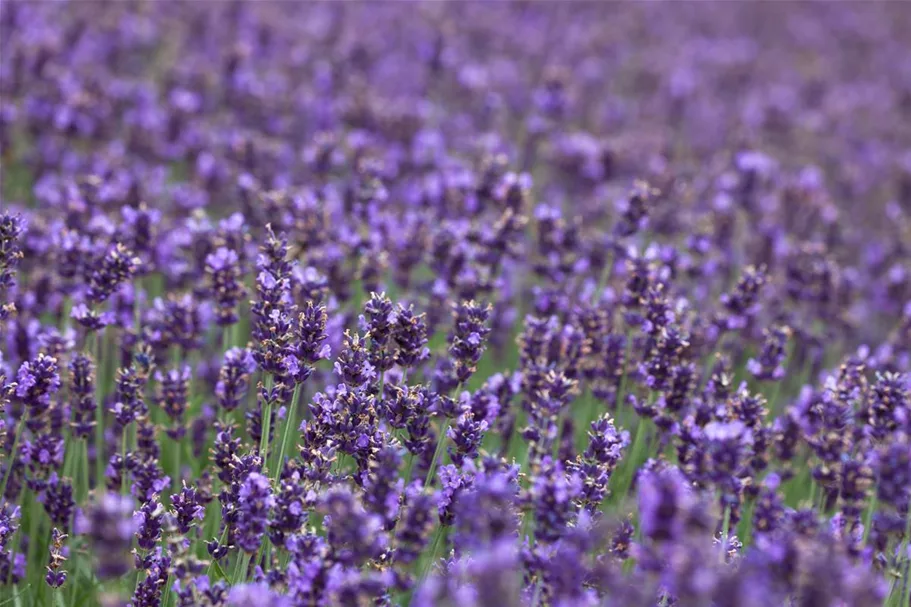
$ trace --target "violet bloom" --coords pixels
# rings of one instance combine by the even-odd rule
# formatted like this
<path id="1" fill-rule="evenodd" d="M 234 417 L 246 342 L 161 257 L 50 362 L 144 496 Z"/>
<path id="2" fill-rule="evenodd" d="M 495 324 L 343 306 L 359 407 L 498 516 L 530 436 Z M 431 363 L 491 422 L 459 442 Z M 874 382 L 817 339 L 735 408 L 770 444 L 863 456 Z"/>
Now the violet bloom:
<path id="1" fill-rule="evenodd" d="M 567 474 L 561 462 L 553 460 L 550 456 L 545 456 L 541 461 L 540 471 L 532 478 L 529 493 L 535 521 L 535 536 L 543 542 L 552 542 L 558 539 L 565 531 L 575 508 L 574 503 L 580 496 L 582 489 L 581 479 L 574 473 Z"/>
<path id="2" fill-rule="evenodd" d="M 143 397 L 146 379 L 135 364 L 129 367 L 119 369 L 116 378 L 116 399 L 111 409 L 118 424 L 122 427 L 129 425 L 139 417 L 148 413 Z"/>
<path id="3" fill-rule="evenodd" d="M 89 332 L 94 332 L 99 331 L 105 327 L 114 323 L 116 319 L 114 313 L 106 311 L 102 312 L 98 312 L 91 309 L 84 303 L 74 305 L 70 313 L 70 317 Z"/>
<path id="4" fill-rule="evenodd" d="M 53 524 L 65 530 L 70 529 L 76 504 L 74 498 L 72 483 L 66 479 L 61 479 L 55 471 L 49 477 L 44 489 L 38 496 L 38 501 L 43 504 L 44 508 Z"/>
<path id="5" fill-rule="evenodd" d="M 865 414 L 867 430 L 874 438 L 880 439 L 884 438 L 896 429 L 901 421 L 906 428 L 911 428 L 911 375 L 887 372 L 882 374 L 878 374 L 875 382 L 871 387 Z M 850 400 L 861 400 L 855 397 Z"/>
<path id="6" fill-rule="evenodd" d="M 786 510 L 782 499 L 777 490 L 777 476 L 771 474 L 760 489 L 755 501 L 753 511 L 752 528 L 754 534 L 762 534 L 773 533 L 781 527 L 786 517 Z"/>
<path id="7" fill-rule="evenodd" d="M 245 291 L 241 281 L 241 272 L 238 254 L 234 251 L 225 247 L 221 247 L 206 257 L 206 269 L 213 298 L 216 304 L 217 323 L 220 327 L 237 323 L 237 306 Z"/>
<path id="8" fill-rule="evenodd" d="M 636 530 L 632 523 L 628 518 L 619 523 L 611 535 L 609 551 L 611 555 L 619 561 L 626 560 L 630 554 L 630 550 L 633 545 L 633 538 Z"/>
<path id="9" fill-rule="evenodd" d="M 368 382 L 372 381 L 376 376 L 375 370 L 369 361 L 369 357 L 366 345 L 359 335 L 346 332 L 345 337 L 344 348 L 337 358 L 334 367 L 337 374 L 342 383 L 352 390 L 357 390 L 361 388 Z"/>
<path id="10" fill-rule="evenodd" d="M 187 350 L 199 348 L 202 344 L 207 323 L 209 319 L 209 313 L 204 313 L 199 301 L 191 294 L 185 294 L 181 296 L 170 294 L 164 298 L 156 298 L 145 322 L 147 332 L 151 333 L 151 340 L 157 347 L 166 348 L 176 346 Z"/>
<path id="11" fill-rule="evenodd" d="M 137 585 L 131 601 L 131 607 L 155 607 L 161 604 L 162 591 L 169 578 L 169 569 L 171 565 L 171 557 L 163 556 L 159 553 L 151 555 L 144 567 L 146 575 Z"/>
<path id="12" fill-rule="evenodd" d="M 0 573 L 5 573 L 9 571 L 13 563 L 14 550 L 15 546 L 8 547 L 9 542 L 19 528 L 21 515 L 21 508 L 17 505 L 12 505 L 5 501 L 0 501 Z"/>
<path id="13" fill-rule="evenodd" d="M 194 577 L 176 582 L 173 590 L 177 598 L 177 605 L 192 605 L 202 602 L 208 605 L 224 605 L 228 595 L 228 585 L 226 581 L 211 582 L 206 574 Z"/>
<path id="14" fill-rule="evenodd" d="M 383 530 L 382 518 L 366 511 L 358 499 L 347 488 L 339 487 L 331 490 L 320 498 L 319 509 L 325 515 L 324 524 L 332 551 L 332 559 L 343 565 L 357 565 L 376 559 L 386 548 L 388 539 Z"/>
<path id="15" fill-rule="evenodd" d="M 258 366 L 266 373 L 282 378 L 299 373 L 298 362 L 294 357 L 288 356 L 288 343 L 292 335 L 292 319 L 283 309 L 273 309 L 261 329 L 261 334 L 256 337 L 256 342 L 253 354 Z"/>
<path id="16" fill-rule="evenodd" d="M 681 362 L 674 366 L 668 390 L 665 394 L 665 405 L 668 412 L 677 417 L 690 405 L 692 393 L 696 386 L 697 380 L 697 372 L 695 364 L 691 362 Z"/>
<path id="17" fill-rule="evenodd" d="M 406 489 L 405 508 L 400 522 L 396 528 L 395 544 L 395 560 L 404 564 L 410 564 L 418 559 L 427 545 L 431 532 L 435 526 L 436 510 L 438 506 L 436 494 L 424 490 L 420 481 L 416 481 Z"/>
<path id="18" fill-rule="evenodd" d="M 15 395 L 20 399 L 27 408 L 31 417 L 37 418 L 44 414 L 50 405 L 50 396 L 57 392 L 61 384 L 57 359 L 44 354 L 40 352 L 35 360 L 23 362 L 18 371 Z"/>
<path id="19" fill-rule="evenodd" d="M 85 354 L 76 353 L 69 364 L 70 378 L 69 390 L 72 401 L 73 421 L 71 425 L 75 436 L 85 438 L 89 436 L 94 426 L 94 417 L 96 405 L 94 392 L 95 388 L 95 366 L 91 357 Z"/>
<path id="20" fill-rule="evenodd" d="M 196 520 L 202 520 L 205 516 L 205 509 L 202 504 L 196 489 L 192 487 L 187 487 L 185 483 L 182 489 L 179 493 L 172 496 L 171 501 L 174 512 L 174 519 L 180 533 L 187 534 Z"/>
<path id="21" fill-rule="evenodd" d="M 521 578 L 515 572 L 522 569 L 522 563 L 517 545 L 512 541 L 500 541 L 485 546 L 471 554 L 450 564 L 447 571 L 428 577 L 415 592 L 412 603 L 413 607 L 430 607 L 447 604 L 460 605 L 497 605 L 505 601 L 509 605 L 520 605 Z"/>
<path id="22" fill-rule="evenodd" d="M 169 487 L 171 483 L 170 477 L 165 475 L 158 461 L 146 458 L 133 463 L 131 469 L 133 476 L 133 482 L 131 485 L 131 494 L 141 503 L 145 503 L 150 501 Z"/>
<path id="23" fill-rule="evenodd" d="M 795 249 L 787 258 L 785 270 L 786 283 L 785 288 L 789 297 L 796 301 L 812 303 L 822 306 L 832 301 L 835 296 L 836 284 L 839 278 L 839 268 L 824 244 L 820 243 L 806 243 Z"/>
<path id="24" fill-rule="evenodd" d="M 25 230 L 26 226 L 24 219 L 19 215 L 14 215 L 6 211 L 0 217 L 0 295 L 3 295 L 15 285 L 14 277 L 19 261 L 23 256 L 19 241 L 22 234 Z M 0 320 L 4 320 L 12 309 L 4 306 L 0 313 Z"/>
<path id="25" fill-rule="evenodd" d="M 146 417 L 142 417 L 137 420 L 136 427 L 137 451 L 140 456 L 145 459 L 157 460 L 160 456 L 160 447 L 157 436 L 158 427 Z"/>
<path id="26" fill-rule="evenodd" d="M 874 471 L 865 461 L 847 460 L 842 463 L 840 474 L 839 496 L 841 511 L 854 527 L 860 526 L 860 516 L 863 510 L 868 494 L 874 483 Z"/>
<path id="27" fill-rule="evenodd" d="M 568 467 L 578 473 L 582 483 L 581 503 L 591 511 L 595 510 L 604 499 L 612 473 L 619 463 L 624 451 L 629 443 L 629 432 L 617 430 L 609 414 L 605 414 L 600 418 L 592 423 L 589 435 L 589 444 L 584 453 Z"/>
<path id="28" fill-rule="evenodd" d="M 393 305 L 390 299 L 383 293 L 378 294 L 373 292 L 364 306 L 364 314 L 360 318 L 361 328 L 365 330 L 370 340 L 369 351 L 369 359 L 372 366 L 381 374 L 392 367 L 394 363 L 394 358 L 389 348 L 390 340 L 396 319 Z"/>
<path id="29" fill-rule="evenodd" d="M 56 527 L 52 530 L 49 548 L 49 561 L 45 578 L 46 583 L 52 588 L 59 588 L 67 581 L 67 571 L 63 570 L 62 567 L 66 560 L 64 542 L 68 535 L 61 533 Z"/>
<path id="30" fill-rule="evenodd" d="M 256 364 L 250 351 L 242 348 L 233 348 L 225 352 L 223 364 L 219 372 L 219 378 L 215 388 L 215 393 L 220 407 L 227 411 L 232 411 L 240 405 L 246 396 L 249 388 L 251 375 L 256 369 Z"/>
<path id="31" fill-rule="evenodd" d="M 153 549 L 158 543 L 161 538 L 165 511 L 161 504 L 154 499 L 142 504 L 139 510 L 133 513 L 133 519 L 137 529 L 137 545 L 143 550 L 148 551 Z"/>
<path id="32" fill-rule="evenodd" d="M 747 368 L 756 379 L 778 381 L 784 377 L 785 370 L 782 364 L 785 358 L 787 342 L 793 332 L 789 326 L 776 325 L 763 331 L 764 341 L 758 359 L 751 358 L 747 363 Z"/>
<path id="33" fill-rule="evenodd" d="M 329 358 L 330 352 L 329 345 L 325 343 L 328 336 L 326 333 L 327 315 L 325 307 L 308 301 L 303 311 L 299 314 L 297 323 L 294 329 L 294 334 L 290 348 L 292 355 L 297 359 L 300 370 L 295 379 L 299 383 L 305 381 L 312 372 L 314 365 L 321 360 Z"/>
<path id="34" fill-rule="evenodd" d="M 88 270 L 88 275 L 86 279 L 88 285 L 87 298 L 94 303 L 100 303 L 105 301 L 117 288 L 122 283 L 132 279 L 141 265 L 141 261 L 134 253 L 121 243 L 116 243 L 103 254 L 100 259 L 96 260 Z"/>
<path id="35" fill-rule="evenodd" d="M 234 479 L 234 461 L 237 457 L 240 449 L 241 439 L 233 434 L 237 429 L 236 425 L 216 422 L 214 426 L 215 432 L 215 437 L 213 442 L 212 455 L 213 462 L 218 469 L 218 477 L 224 484 L 230 484 Z"/>
<path id="36" fill-rule="evenodd" d="M 453 445 L 448 450 L 453 463 L 460 466 L 465 459 L 473 459 L 477 457 L 479 448 L 484 435 L 488 428 L 488 422 L 482 419 L 476 419 L 473 411 L 469 410 L 461 414 L 454 425 L 447 430 L 447 437 L 451 439 Z"/>
<path id="37" fill-rule="evenodd" d="M 292 607 L 293 603 L 289 597 L 277 594 L 264 582 L 242 584 L 231 587 L 228 593 L 226 607 Z"/>
<path id="38" fill-rule="evenodd" d="M 667 326 L 662 328 L 640 368 L 646 386 L 653 391 L 666 391 L 671 383 L 676 372 L 676 368 L 685 358 L 690 346 L 690 335 L 675 326 Z"/>
<path id="39" fill-rule="evenodd" d="M 397 348 L 396 357 L 396 363 L 405 368 L 414 367 L 428 356 L 429 352 L 426 347 L 427 339 L 427 328 L 423 314 L 415 314 L 412 306 L 406 307 L 399 304 L 396 309 L 396 322 L 392 336 Z"/>
<path id="40" fill-rule="evenodd" d="M 134 251 L 145 256 L 150 255 L 154 247 L 155 232 L 157 227 L 161 222 L 162 214 L 160 210 L 148 207 L 145 203 L 141 203 L 136 207 L 126 206 L 122 208 L 123 223 L 120 231 L 128 238 L 124 239 Z"/>
<path id="41" fill-rule="evenodd" d="M 114 579 L 123 575 L 130 570 L 129 550 L 133 538 L 139 527 L 133 516 L 133 499 L 108 492 L 103 494 L 77 514 L 75 528 L 77 534 L 86 536 L 96 560 L 95 574 L 102 580 Z"/>
<path id="42" fill-rule="evenodd" d="M 301 456 L 304 476 L 309 480 L 315 482 L 328 482 L 333 464 L 336 447 L 330 437 L 332 430 L 331 423 L 321 415 L 321 404 L 317 398 L 311 406 L 311 411 L 314 411 L 313 419 L 302 421 L 299 427 L 300 437 L 299 451 Z"/>
<path id="43" fill-rule="evenodd" d="M 673 541 L 681 538 L 690 525 L 690 521 L 699 504 L 697 497 L 683 475 L 675 467 L 655 470 L 646 470 L 639 474 L 639 505 L 640 527 L 644 537 L 657 542 Z"/>
<path id="44" fill-rule="evenodd" d="M 27 463 L 30 470 L 37 473 L 37 478 L 44 478 L 47 473 L 53 469 L 58 469 L 63 465 L 64 447 L 64 441 L 63 436 L 52 434 L 47 430 L 43 430 L 32 434 L 31 439 L 23 441 L 21 448 L 21 456 L 23 461 Z"/>
<path id="45" fill-rule="evenodd" d="M 673 310 L 671 301 L 666 292 L 666 286 L 660 282 L 648 285 L 643 301 L 643 312 L 642 331 L 649 335 L 656 336 L 672 329 L 672 325 L 676 320 L 676 315 Z"/>
<path id="46" fill-rule="evenodd" d="M 628 237 L 634 235 L 644 229 L 647 225 L 650 210 L 649 206 L 654 198 L 659 192 L 644 181 L 637 181 L 629 195 L 619 203 L 621 216 L 614 229 L 615 234 L 620 237 Z"/>
<path id="47" fill-rule="evenodd" d="M 653 259 L 643 256 L 635 255 L 626 259 L 626 277 L 622 299 L 623 306 L 630 310 L 638 310 L 644 304 L 647 290 L 655 281 L 655 263 Z"/>
<path id="48" fill-rule="evenodd" d="M 518 508 L 519 498 L 519 487 L 516 476 L 517 469 L 499 470 L 495 469 L 478 473 L 474 478 L 471 487 L 460 493 L 454 507 L 454 523 L 455 531 L 453 542 L 458 553 L 477 550 L 499 542 L 517 539 L 519 524 Z"/>
<path id="49" fill-rule="evenodd" d="M 236 534 L 236 543 L 243 550 L 249 553 L 255 553 L 259 548 L 263 535 L 267 529 L 270 515 L 275 503 L 275 498 L 272 493 L 269 479 L 261 474 L 254 472 L 247 476 L 239 490 L 237 508 L 238 512 Z"/>
<path id="50" fill-rule="evenodd" d="M 289 316 L 293 311 L 290 300 L 291 276 L 293 265 L 288 259 L 288 246 L 287 239 L 283 234 L 277 238 L 270 225 L 266 225 L 267 239 L 261 247 L 256 263 L 257 274 L 256 281 L 256 290 L 257 298 L 251 304 L 251 313 L 255 319 L 251 331 L 253 337 L 260 342 L 272 336 L 271 325 L 275 316 Z"/>
<path id="51" fill-rule="evenodd" d="M 723 294 L 720 299 L 724 312 L 718 321 L 722 328 L 733 330 L 744 328 L 757 311 L 759 295 L 767 280 L 766 268 L 763 264 L 758 267 L 750 265 L 745 268 L 733 290 L 729 293 Z"/>
<path id="52" fill-rule="evenodd" d="M 882 502 L 894 508 L 899 509 L 907 507 L 911 496 L 911 443 L 904 437 L 890 444 L 879 447 L 874 454 L 874 465 L 877 477 L 876 490 L 877 498 Z"/>
<path id="53" fill-rule="evenodd" d="M 455 379 L 458 384 L 464 384 L 475 371 L 485 349 L 487 337 L 490 332 L 488 322 L 492 308 L 488 305 L 484 306 L 471 301 L 459 303 L 455 308 L 453 329 L 449 337 L 449 353 L 455 364 Z"/>
<path id="54" fill-rule="evenodd" d="M 179 440 L 185 432 L 183 425 L 187 405 L 191 376 L 191 371 L 189 365 L 182 365 L 181 367 L 169 370 L 165 373 L 156 372 L 155 377 L 159 384 L 157 399 L 159 406 L 171 420 L 172 424 L 167 431 L 170 437 L 175 440 Z"/>
<path id="55" fill-rule="evenodd" d="M 291 535 L 300 532 L 309 515 L 309 511 L 316 499 L 315 493 L 308 486 L 301 474 L 296 460 L 289 460 L 282 472 L 271 518 L 269 522 L 269 539 L 275 547 L 284 547 L 287 538 Z"/>
<path id="56" fill-rule="evenodd" d="M 712 422 L 705 426 L 704 430 L 705 442 L 704 447 L 707 452 L 710 464 L 709 476 L 712 481 L 727 487 L 736 482 L 746 462 L 748 452 L 753 443 L 753 437 L 750 431 L 744 423 L 740 421 L 730 422 Z"/>
<path id="57" fill-rule="evenodd" d="M 402 459 L 398 449 L 392 446 L 385 446 L 370 460 L 368 469 L 361 474 L 361 482 L 364 488 L 364 504 L 368 510 L 382 517 L 387 530 L 392 529 L 398 517 L 400 499 L 404 482 L 399 476 L 399 469 L 401 465 Z"/>
<path id="58" fill-rule="evenodd" d="M 362 571 L 356 568 L 344 568 L 336 567 L 329 570 L 324 595 L 328 604 L 339 605 L 370 605 L 383 601 L 388 595 L 388 591 L 398 576 L 389 570 L 372 570 Z"/>

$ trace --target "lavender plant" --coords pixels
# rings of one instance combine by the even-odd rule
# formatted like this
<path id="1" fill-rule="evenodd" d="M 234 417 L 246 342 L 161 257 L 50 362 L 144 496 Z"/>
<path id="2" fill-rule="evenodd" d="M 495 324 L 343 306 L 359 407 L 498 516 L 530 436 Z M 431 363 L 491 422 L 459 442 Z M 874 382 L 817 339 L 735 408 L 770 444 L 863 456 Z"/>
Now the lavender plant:
<path id="1" fill-rule="evenodd" d="M 704 607 L 766 606 L 911 607 L 911 70 L 911 13 L 899 3 L 814 5 L 723 3 L 701 12 L 679 4 L 158 2 L 54 4 L 8 0 L 0 8 L 0 605 L 174 607 L 381 605 Z"/>

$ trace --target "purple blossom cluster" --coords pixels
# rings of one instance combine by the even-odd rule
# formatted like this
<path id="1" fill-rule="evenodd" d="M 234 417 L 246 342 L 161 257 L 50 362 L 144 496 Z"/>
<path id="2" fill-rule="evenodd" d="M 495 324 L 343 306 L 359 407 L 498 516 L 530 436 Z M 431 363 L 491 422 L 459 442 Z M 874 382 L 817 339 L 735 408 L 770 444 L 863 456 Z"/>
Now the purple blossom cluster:
<path id="1" fill-rule="evenodd" d="M 701 12 L 678 4 L 157 2 L 52 4 L 9 0 L 0 9 L 0 605 L 172 607 L 472 606 L 591 607 L 911 606 L 911 143 L 911 14 L 900 3 L 809 5 L 729 2 Z"/>

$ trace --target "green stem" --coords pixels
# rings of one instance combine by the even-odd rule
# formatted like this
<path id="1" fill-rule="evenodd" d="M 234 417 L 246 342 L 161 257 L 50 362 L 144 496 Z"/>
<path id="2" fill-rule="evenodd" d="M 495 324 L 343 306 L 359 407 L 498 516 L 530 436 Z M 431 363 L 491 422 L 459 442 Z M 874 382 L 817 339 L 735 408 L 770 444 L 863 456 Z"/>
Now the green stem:
<path id="1" fill-rule="evenodd" d="M 440 433 L 433 457 L 426 476 L 424 484 L 425 487 L 429 487 L 433 479 L 434 473 L 442 454 L 446 440 L 446 435 L 450 422 L 450 421 L 447 417 L 441 426 Z"/>
<path id="2" fill-rule="evenodd" d="M 211 575 L 211 571 L 213 567 L 217 567 L 223 576 L 226 581 L 230 580 L 221 567 L 213 557 L 211 562 L 207 571 L 207 575 Z M 226 540 L 229 528 L 225 527 L 219 540 L 219 546 L 223 545 Z"/>
<path id="3" fill-rule="evenodd" d="M 126 473 L 127 449 L 127 438 L 128 434 L 127 427 L 124 426 L 121 439 L 121 463 L 122 467 L 121 474 L 121 494 L 125 496 L 127 495 Z"/>
<path id="4" fill-rule="evenodd" d="M 0 488 L 0 498 L 4 497 L 6 492 L 7 484 L 13 468 L 18 451 L 19 444 L 21 440 L 22 434 L 26 424 L 25 416 L 27 412 L 23 411 L 22 416 L 18 423 L 15 437 L 11 452 Z"/>
<path id="5" fill-rule="evenodd" d="M 726 560 L 727 548 L 730 523 L 730 514 L 731 516 L 730 506 L 726 506 L 724 510 L 722 529 L 721 556 L 721 563 L 724 564 Z"/>
<path id="6" fill-rule="evenodd" d="M 631 353 L 633 338 L 632 328 L 626 331 L 626 340 L 623 364 L 623 371 L 620 380 L 615 399 L 615 406 L 618 417 L 623 407 L 627 380 L 627 370 L 629 366 L 629 360 Z"/>
<path id="7" fill-rule="evenodd" d="M 538 579 L 535 584 L 532 596 L 530 603 L 531 607 L 537 607 L 540 598 L 541 590 L 541 581 L 542 580 Z"/>
<path id="8" fill-rule="evenodd" d="M 39 523 L 39 517 L 43 510 L 42 508 L 31 508 L 29 511 L 29 529 L 28 540 L 29 544 L 28 549 L 28 553 L 26 559 L 27 569 L 30 567 L 36 556 L 39 543 L 38 538 L 39 533 L 38 529 Z"/>
<path id="9" fill-rule="evenodd" d="M 622 498 L 626 497 L 632 484 L 634 475 L 641 463 L 641 458 L 643 449 L 646 442 L 646 429 L 647 419 L 639 417 L 637 425 L 635 437 L 631 446 L 631 450 L 627 459 L 623 467 L 623 474 L 618 476 L 618 480 L 621 484 L 616 493 L 618 497 Z"/>
<path id="10" fill-rule="evenodd" d="M 10 548 L 10 554 L 12 554 L 16 547 L 20 546 L 20 537 L 22 533 L 22 522 L 20 518 L 20 524 L 15 531 L 9 544 Z M 0 586 L 9 584 L 11 582 L 13 567 L 9 567 L 7 571 L 7 575 L 0 585 Z M 24 494 L 25 494 L 25 490 L 21 490 L 14 505 L 21 507 L 20 508 L 20 513 Z"/>
<path id="11" fill-rule="evenodd" d="M 174 459 L 175 457 L 174 470 L 174 479 L 175 487 L 179 487 L 181 479 L 181 465 L 182 445 L 180 441 L 175 439 L 174 442 L 175 450 Z"/>
<path id="12" fill-rule="evenodd" d="M 413 472 L 413 468 L 415 456 L 414 453 L 409 452 L 408 460 L 407 460 L 405 472 L 404 477 L 404 486 L 407 487 L 410 483 Z"/>
<path id="13" fill-rule="evenodd" d="M 909 584 L 909 574 L 911 574 L 911 559 L 908 560 L 907 551 L 909 540 L 909 535 L 911 535 L 911 506 L 910 504 L 906 516 L 906 522 L 899 555 L 906 560 L 903 565 L 902 586 L 902 595 L 900 604 L 904 607 L 908 606 L 909 591 L 911 591 L 911 584 Z"/>
<path id="14" fill-rule="evenodd" d="M 296 425 L 297 408 L 302 388 L 302 384 L 297 384 L 294 390 L 290 409 L 286 416 L 282 435 L 282 439 L 277 461 L 273 475 L 273 480 L 277 481 L 280 477 L 286 451 L 290 435 L 292 431 L 292 427 Z"/>
<path id="15" fill-rule="evenodd" d="M 253 561 L 254 565 L 260 564 L 265 571 L 268 568 L 266 564 L 271 562 L 271 543 L 268 537 L 264 537 L 257 552 Z"/>
<path id="16" fill-rule="evenodd" d="M 562 434 L 565 421 L 567 416 L 570 414 L 571 404 L 567 403 L 561 410 L 558 416 L 557 425 L 557 431 L 554 443 L 552 446 L 551 453 L 552 458 L 556 461 L 557 460 L 562 439 Z"/>
<path id="17" fill-rule="evenodd" d="M 75 544 L 77 540 L 74 538 L 70 546 L 70 562 L 71 566 L 70 571 L 71 575 L 68 586 L 69 586 L 67 594 L 67 605 L 75 605 L 76 585 L 77 587 L 76 580 L 78 576 L 80 564 L 77 562 L 76 557 L 78 554 Z"/>
<path id="18" fill-rule="evenodd" d="M 90 481 L 89 480 L 88 438 L 86 437 L 80 440 L 80 447 L 83 460 L 83 464 L 80 471 L 80 487 L 81 491 L 80 498 L 80 504 L 88 494 Z"/>
<path id="19" fill-rule="evenodd" d="M 246 579 L 246 575 L 252 555 L 246 552 L 242 552 L 237 559 L 233 576 L 232 585 L 237 585 Z"/>
<path id="20" fill-rule="evenodd" d="M 104 478 L 104 423 L 103 400 L 103 385 L 100 379 L 103 341 L 100 335 L 95 335 L 96 361 L 97 377 L 95 394 L 96 398 L 95 425 L 95 441 L 96 459 L 95 463 L 96 481 L 96 485 L 101 486 Z"/>
<path id="21" fill-rule="evenodd" d="M 18 586 L 13 588 L 13 596 L 10 598 L 0 602 L 0 607 L 6 605 L 12 601 L 17 606 L 21 604 L 21 596 L 28 592 L 31 587 L 31 583 L 24 588 L 20 590 Z"/>
<path id="22" fill-rule="evenodd" d="M 212 565 L 223 580 L 228 581 L 228 577 L 225 571 L 217 561 L 213 560 Z"/>
<path id="23" fill-rule="evenodd" d="M 605 264 L 599 277 L 599 280 L 592 295 L 592 303 L 597 305 L 601 293 L 611 277 L 614 265 L 614 252 L 612 248 L 606 260 Z"/>
<path id="24" fill-rule="evenodd" d="M 873 493 L 863 520 L 864 527 L 863 544 L 866 546 L 872 525 L 872 519 L 877 507 L 877 490 L 878 482 L 873 489 Z"/>
<path id="25" fill-rule="evenodd" d="M 136 569 L 134 579 L 132 596 L 135 596 L 140 584 L 142 575 L 142 569 Z M 137 552 L 144 553 L 144 551 L 140 549 L 137 549 Z M 162 602 L 159 604 L 163 605 L 166 603 Z"/>
<path id="26" fill-rule="evenodd" d="M 419 577 L 419 581 L 423 582 L 427 577 L 433 567 L 444 530 L 444 525 L 439 525 L 434 533 L 434 537 L 432 542 L 427 561 Z"/>
<path id="27" fill-rule="evenodd" d="M 259 449 L 263 464 L 265 466 L 268 456 L 269 437 L 271 429 L 271 419 L 272 405 L 271 390 L 273 382 L 272 374 L 267 374 L 265 381 L 265 385 L 267 397 L 264 402 L 261 412 L 261 435 Z"/>
<path id="28" fill-rule="evenodd" d="M 439 438 L 436 446 L 432 460 L 425 479 L 424 486 L 429 487 L 438 464 L 442 456 L 444 446 L 446 442 L 446 436 L 450 423 L 449 418 L 445 418 L 441 425 Z M 460 381 L 454 388 L 450 396 L 454 398 L 457 396 L 462 385 Z"/>
<path id="29" fill-rule="evenodd" d="M 530 445 L 520 454 L 521 458 L 518 460 L 519 470 L 520 474 L 528 471 L 529 462 L 529 458 L 531 449 Z"/>
<path id="30" fill-rule="evenodd" d="M 523 516 L 522 526 L 519 538 L 523 540 L 527 539 L 529 545 L 533 545 L 533 539 L 534 535 L 532 527 L 533 517 L 533 511 L 526 511 Z"/>
<path id="31" fill-rule="evenodd" d="M 197 553 L 200 557 L 204 557 L 206 553 L 205 542 L 214 535 L 217 516 L 217 500 L 213 500 L 206 506 L 206 514 L 203 522 L 200 539 L 198 539 L 199 549 Z"/>
<path id="32" fill-rule="evenodd" d="M 161 607 L 168 607 L 170 602 L 171 586 L 172 585 L 170 572 L 166 581 L 161 602 Z"/>

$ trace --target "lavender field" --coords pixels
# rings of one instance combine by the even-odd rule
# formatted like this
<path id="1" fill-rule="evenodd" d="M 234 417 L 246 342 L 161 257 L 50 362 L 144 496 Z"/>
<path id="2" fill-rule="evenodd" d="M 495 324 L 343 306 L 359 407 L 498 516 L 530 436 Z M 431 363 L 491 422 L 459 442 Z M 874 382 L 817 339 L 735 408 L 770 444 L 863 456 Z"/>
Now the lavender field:
<path id="1" fill-rule="evenodd" d="M 0 16 L 0 607 L 373 607 L 824 607 L 911 607 L 911 3 L 303 2 L 2 1 Z"/>

